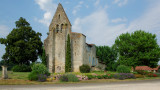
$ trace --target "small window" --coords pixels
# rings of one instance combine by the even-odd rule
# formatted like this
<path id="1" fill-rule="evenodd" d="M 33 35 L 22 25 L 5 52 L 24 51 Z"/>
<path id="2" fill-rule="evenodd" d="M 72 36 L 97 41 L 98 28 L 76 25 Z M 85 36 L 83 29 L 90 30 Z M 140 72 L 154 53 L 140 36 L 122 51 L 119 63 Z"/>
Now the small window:
<path id="1" fill-rule="evenodd" d="M 59 20 L 60 18 L 60 13 L 59 15 Z"/>

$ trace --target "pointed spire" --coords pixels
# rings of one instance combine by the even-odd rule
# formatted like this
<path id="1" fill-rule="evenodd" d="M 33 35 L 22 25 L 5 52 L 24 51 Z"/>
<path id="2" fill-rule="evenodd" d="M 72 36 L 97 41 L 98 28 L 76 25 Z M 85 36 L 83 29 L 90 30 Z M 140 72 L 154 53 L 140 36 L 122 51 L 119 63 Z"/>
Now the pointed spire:
<path id="1" fill-rule="evenodd" d="M 68 23 L 71 27 L 71 24 L 67 16 L 61 3 L 59 3 L 55 13 L 54 15 L 51 23 L 50 26 L 54 26 L 52 25 L 58 21 L 58 19 L 57 21 L 58 17 L 62 17 L 60 16 L 64 17 L 64 21 L 65 19 L 67 24 Z"/>

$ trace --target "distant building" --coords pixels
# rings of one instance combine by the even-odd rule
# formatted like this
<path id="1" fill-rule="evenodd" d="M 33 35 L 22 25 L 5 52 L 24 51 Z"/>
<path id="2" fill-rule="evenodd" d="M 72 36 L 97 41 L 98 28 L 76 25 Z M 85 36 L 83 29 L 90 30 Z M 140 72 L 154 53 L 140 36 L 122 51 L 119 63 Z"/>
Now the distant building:
<path id="1" fill-rule="evenodd" d="M 72 71 L 75 72 L 79 72 L 79 66 L 81 66 L 83 64 L 87 64 L 91 67 L 100 67 L 104 69 L 105 67 L 106 66 L 98 62 L 98 58 L 96 58 L 96 46 L 93 44 L 87 44 L 86 41 L 86 37 L 84 34 L 73 32 L 71 31 L 72 26 L 61 4 L 59 4 L 55 14 L 50 24 L 49 29 L 49 34 L 47 38 L 46 38 L 44 42 L 44 46 L 46 53 L 48 62 L 48 66 L 49 72 L 54 72 L 56 73 L 65 72 L 66 51 L 67 41 L 67 36 L 70 35 L 71 44 L 71 48 L 72 66 Z"/>
<path id="2" fill-rule="evenodd" d="M 147 66 L 137 66 L 136 65 L 135 70 L 140 70 L 152 72 L 157 72 L 160 68 L 160 66 L 159 66 L 155 68 L 151 68 Z"/>

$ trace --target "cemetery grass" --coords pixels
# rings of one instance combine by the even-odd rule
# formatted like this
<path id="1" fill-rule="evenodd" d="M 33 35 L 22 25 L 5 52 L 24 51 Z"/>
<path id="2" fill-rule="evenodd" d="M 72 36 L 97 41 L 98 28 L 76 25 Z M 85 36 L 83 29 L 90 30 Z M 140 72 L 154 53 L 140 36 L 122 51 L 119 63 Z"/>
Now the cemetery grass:
<path id="1" fill-rule="evenodd" d="M 9 79 L 4 80 L 0 80 L 0 85 L 30 85 L 45 84 L 63 84 L 78 83 L 98 83 L 109 82 L 107 83 L 112 82 L 121 82 L 128 81 L 143 80 L 158 79 L 160 79 L 160 77 L 148 77 L 144 78 L 130 79 L 123 80 L 111 79 L 98 79 L 88 80 L 77 82 L 62 82 L 55 80 L 52 82 L 44 82 L 32 81 L 28 80 L 28 76 L 30 72 L 16 72 L 8 71 L 8 73 Z M 83 73 L 83 75 L 88 75 L 94 73 L 98 74 L 99 75 L 104 74 L 104 72 L 92 72 L 90 73 Z M 77 73 L 73 72 L 73 74 L 80 75 L 82 75 L 82 73 Z M 107 72 L 108 74 L 115 73 L 117 72 Z M 0 77 L 2 76 L 2 72 L 0 70 Z"/>

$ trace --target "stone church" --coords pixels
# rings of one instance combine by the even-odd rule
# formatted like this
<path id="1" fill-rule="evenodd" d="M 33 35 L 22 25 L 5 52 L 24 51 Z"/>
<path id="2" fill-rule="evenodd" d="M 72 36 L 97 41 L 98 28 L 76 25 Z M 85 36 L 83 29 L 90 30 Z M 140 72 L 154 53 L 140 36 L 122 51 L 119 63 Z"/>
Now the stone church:
<path id="1" fill-rule="evenodd" d="M 81 66 L 83 64 L 87 64 L 91 67 L 101 67 L 105 66 L 98 62 L 98 60 L 96 57 L 96 48 L 94 44 L 90 44 L 86 43 L 86 37 L 84 34 L 75 32 L 72 32 L 72 26 L 61 4 L 59 4 L 51 22 L 49 28 L 49 32 L 48 36 L 44 41 L 44 46 L 46 53 L 47 57 L 48 65 L 49 72 L 54 73 L 52 72 L 59 73 L 65 72 L 65 62 L 67 38 L 68 34 L 70 35 L 71 45 L 71 52 L 72 70 L 74 72 L 79 72 L 79 66 Z"/>

